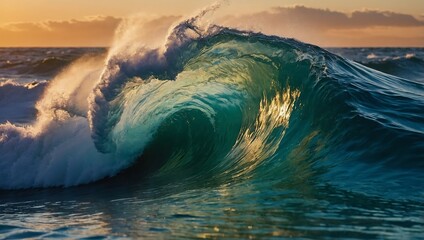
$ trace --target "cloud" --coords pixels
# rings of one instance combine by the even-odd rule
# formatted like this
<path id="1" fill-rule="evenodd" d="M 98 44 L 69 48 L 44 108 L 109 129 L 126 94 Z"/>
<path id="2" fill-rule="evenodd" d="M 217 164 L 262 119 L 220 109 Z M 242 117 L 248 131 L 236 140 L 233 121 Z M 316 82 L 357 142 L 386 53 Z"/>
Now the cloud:
<path id="1" fill-rule="evenodd" d="M 421 21 L 410 15 L 392 12 L 384 11 L 383 12 L 379 11 L 371 11 L 357 11 L 353 12 L 350 18 L 348 18 L 347 26 L 350 26 L 356 28 L 360 27 L 360 28 L 376 26 L 404 27 L 409 27 L 424 26 L 424 21 Z"/>
<path id="2" fill-rule="evenodd" d="M 303 41 L 323 46 L 424 46 L 424 21 L 423 16 L 414 16 L 395 12 L 371 10 L 356 11 L 347 13 L 325 9 L 310 8 L 303 6 L 296 6 L 292 7 L 275 7 L 265 11 L 237 16 L 226 16 L 216 20 L 218 24 L 246 30 L 259 31 L 269 34 L 296 38 Z M 81 19 L 77 19 L 66 21 L 55 21 L 10 23 L 0 27 L 0 46 L 109 46 L 112 42 L 115 31 L 120 23 L 137 25 L 143 27 L 142 39 L 157 42 L 170 25 L 180 17 L 176 16 L 163 16 L 155 18 L 142 18 L 142 23 L 122 19 L 110 16 L 94 16 Z M 133 31 L 139 31 L 139 27 L 135 27 Z"/>
<path id="3" fill-rule="evenodd" d="M 269 10 L 255 13 L 238 16 L 227 16 L 220 19 L 219 22 L 225 25 L 243 29 L 263 32 L 263 33 L 296 38 L 308 42 L 324 46 L 398 46 L 412 45 L 419 46 L 424 46 L 420 32 L 424 32 L 424 21 L 418 19 L 411 15 L 386 11 L 366 10 L 349 13 L 334 11 L 327 9 L 318 9 L 301 6 L 295 6 L 293 7 L 276 7 Z M 402 35 L 402 29 L 408 29 L 413 28 L 418 31 L 416 34 L 408 34 L 408 39 Z M 382 36 L 368 35 L 371 31 L 363 31 L 366 29 L 376 29 Z M 354 35 L 356 41 L 352 41 L 348 38 L 354 33 L 362 35 Z M 333 34 L 339 30 L 339 34 Z"/>
<path id="4" fill-rule="evenodd" d="M 34 23 L 30 22 L 12 23 L 6 24 L 0 27 L 0 34 L 2 37 L 0 40 L 0 45 L 5 46 L 107 46 L 111 43 L 115 30 L 121 21 L 121 19 L 109 16 L 95 16 L 80 20 L 58 21 L 47 21 Z"/>
<path id="5" fill-rule="evenodd" d="M 362 28 L 379 26 L 402 27 L 407 27 L 424 26 L 424 21 L 418 20 L 414 16 L 405 14 L 386 11 L 367 10 L 361 11 L 355 11 L 350 14 L 341 12 L 333 11 L 326 9 L 318 9 L 301 6 L 296 6 L 292 7 L 277 7 L 273 8 L 269 11 L 265 11 L 236 17 L 232 16 L 225 17 L 226 22 L 242 22 L 240 23 L 252 22 L 252 19 L 257 20 L 263 23 L 269 23 L 272 21 L 277 24 L 290 25 L 307 25 L 312 27 L 325 28 L 344 28 Z"/>

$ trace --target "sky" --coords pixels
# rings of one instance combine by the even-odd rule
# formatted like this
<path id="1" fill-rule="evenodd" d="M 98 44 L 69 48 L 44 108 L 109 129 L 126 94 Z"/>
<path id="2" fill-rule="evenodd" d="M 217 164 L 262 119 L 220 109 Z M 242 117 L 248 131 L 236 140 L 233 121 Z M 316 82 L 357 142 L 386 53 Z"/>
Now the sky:
<path id="1" fill-rule="evenodd" d="M 263 33 L 296 38 L 303 41 L 326 47 L 397 46 L 415 46 L 424 47 L 424 0 L 357 0 L 353 1 L 327 0 L 226 0 L 214 15 L 212 21 L 219 24 L 246 30 L 259 31 Z M 122 20 L 128 16 L 139 15 L 151 19 L 164 19 L 178 21 L 178 18 L 193 14 L 197 11 L 215 2 L 210 0 L 182 0 L 178 1 L 160 0 L 121 0 L 117 1 L 107 0 L 0 0 L 0 46 L 109 46 L 112 42 L 115 30 Z"/>

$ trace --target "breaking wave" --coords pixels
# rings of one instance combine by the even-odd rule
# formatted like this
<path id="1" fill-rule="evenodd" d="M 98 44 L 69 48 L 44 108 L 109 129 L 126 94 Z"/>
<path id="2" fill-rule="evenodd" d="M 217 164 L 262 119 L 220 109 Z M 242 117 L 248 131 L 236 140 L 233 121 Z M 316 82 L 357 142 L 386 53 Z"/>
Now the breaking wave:
<path id="1" fill-rule="evenodd" d="M 387 183 L 398 170 L 422 169 L 424 165 L 424 87 L 422 83 L 384 74 L 338 56 L 320 48 L 290 39 L 216 26 L 203 26 L 200 21 L 203 14 L 181 22 L 170 31 L 164 44 L 142 44 L 133 40 L 116 44 L 110 49 L 107 58 L 87 58 L 73 63 L 48 84 L 23 85 L 1 84 L 0 91 L 34 91 L 42 88 L 42 96 L 35 105 L 36 115 L 32 123 L 21 124 L 11 121 L 0 124 L 0 188 L 7 189 L 78 185 L 113 176 L 127 168 L 150 175 L 160 176 L 168 181 L 211 179 L 222 182 L 235 181 L 246 178 L 283 178 L 310 171 L 324 171 L 328 179 L 374 179 L 377 172 L 380 180 Z"/>

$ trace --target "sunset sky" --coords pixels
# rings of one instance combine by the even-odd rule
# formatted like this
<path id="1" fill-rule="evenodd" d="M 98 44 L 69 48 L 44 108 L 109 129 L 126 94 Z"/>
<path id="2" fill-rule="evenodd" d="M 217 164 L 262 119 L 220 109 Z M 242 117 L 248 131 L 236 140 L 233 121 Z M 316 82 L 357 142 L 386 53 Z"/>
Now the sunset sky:
<path id="1" fill-rule="evenodd" d="M 296 38 L 303 41 L 323 46 L 424 46 L 424 0 L 361 0 L 351 1 L 329 0 L 267 0 L 263 1 L 245 0 L 223 1 L 222 7 L 213 16 L 214 22 L 242 29 L 265 32 L 264 33 Z M 179 1 L 157 0 L 153 1 L 139 0 L 122 0 L 118 1 L 102 0 L 0 0 L 0 46 L 109 46 L 112 41 L 115 29 L 123 18 L 136 14 L 145 16 L 152 19 L 172 19 L 176 21 L 178 17 L 189 15 L 215 2 L 208 0 L 187 0 Z"/>

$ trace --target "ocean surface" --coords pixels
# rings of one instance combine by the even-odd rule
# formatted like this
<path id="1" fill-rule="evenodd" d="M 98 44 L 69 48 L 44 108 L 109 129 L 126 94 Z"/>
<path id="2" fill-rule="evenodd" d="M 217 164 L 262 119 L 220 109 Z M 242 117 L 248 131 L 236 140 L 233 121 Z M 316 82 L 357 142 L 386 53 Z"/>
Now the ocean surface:
<path id="1" fill-rule="evenodd" d="M 0 56 L 0 238 L 84 238 L 88 239 L 117 238 L 242 238 L 279 239 L 283 238 L 424 239 L 424 48 L 338 48 L 324 49 L 295 40 L 214 26 L 205 30 L 195 25 L 195 21 L 185 21 L 175 27 L 162 47 L 153 47 L 132 42 L 109 48 L 1 48 Z"/>

